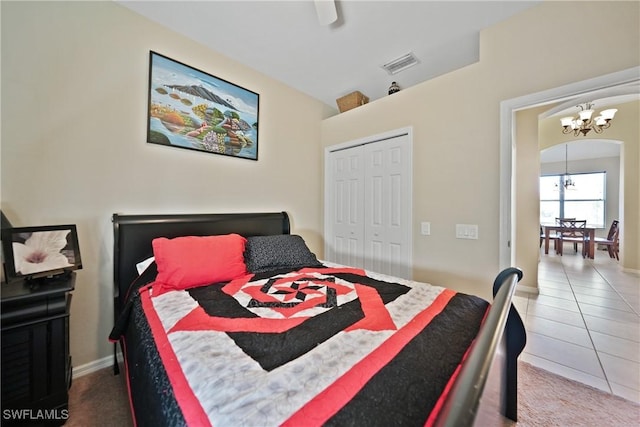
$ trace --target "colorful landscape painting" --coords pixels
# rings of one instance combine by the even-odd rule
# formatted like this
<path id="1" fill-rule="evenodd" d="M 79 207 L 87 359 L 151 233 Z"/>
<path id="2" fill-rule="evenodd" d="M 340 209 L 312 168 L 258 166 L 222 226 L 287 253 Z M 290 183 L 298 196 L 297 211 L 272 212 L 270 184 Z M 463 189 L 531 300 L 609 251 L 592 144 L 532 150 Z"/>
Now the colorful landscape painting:
<path id="1" fill-rule="evenodd" d="M 147 141 L 151 143 L 166 145 L 212 153 L 257 160 L 258 156 L 258 123 L 259 95 L 251 91 L 188 66 L 152 51 L 150 55 L 149 98 Z"/>

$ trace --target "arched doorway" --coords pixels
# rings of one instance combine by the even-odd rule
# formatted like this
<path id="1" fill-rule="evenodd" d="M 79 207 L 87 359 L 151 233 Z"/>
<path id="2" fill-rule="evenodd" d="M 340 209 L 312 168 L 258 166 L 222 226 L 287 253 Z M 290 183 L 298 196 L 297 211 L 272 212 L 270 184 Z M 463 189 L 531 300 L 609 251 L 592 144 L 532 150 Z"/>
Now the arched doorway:
<path id="1" fill-rule="evenodd" d="M 566 101 L 571 104 L 576 104 L 583 98 L 605 97 L 611 94 L 618 94 L 622 91 L 634 94 L 639 94 L 640 72 L 640 67 L 635 67 L 630 69 L 589 80 L 572 84 L 546 91 L 504 101 L 501 104 L 501 134 L 500 207 L 499 260 L 502 268 L 516 263 L 515 248 L 517 243 L 515 205 L 515 172 L 517 167 L 515 153 L 518 142 L 515 135 L 516 113 L 520 111 L 548 105 L 550 109 L 552 105 Z M 533 261 L 533 270 L 529 269 L 529 276 L 536 276 L 536 262 Z M 535 291 L 535 287 L 529 290 Z"/>

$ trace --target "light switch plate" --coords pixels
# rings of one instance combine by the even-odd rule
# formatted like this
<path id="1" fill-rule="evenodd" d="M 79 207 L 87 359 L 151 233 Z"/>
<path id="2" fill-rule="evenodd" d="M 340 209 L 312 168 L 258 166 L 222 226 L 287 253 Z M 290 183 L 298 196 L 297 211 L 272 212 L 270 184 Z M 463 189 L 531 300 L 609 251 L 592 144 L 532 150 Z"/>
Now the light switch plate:
<path id="1" fill-rule="evenodd" d="M 430 235 L 430 222 L 421 222 L 421 234 L 424 235 Z"/>
<path id="2" fill-rule="evenodd" d="M 474 224 L 456 224 L 456 238 L 463 239 L 469 239 L 478 240 L 478 225 Z"/>

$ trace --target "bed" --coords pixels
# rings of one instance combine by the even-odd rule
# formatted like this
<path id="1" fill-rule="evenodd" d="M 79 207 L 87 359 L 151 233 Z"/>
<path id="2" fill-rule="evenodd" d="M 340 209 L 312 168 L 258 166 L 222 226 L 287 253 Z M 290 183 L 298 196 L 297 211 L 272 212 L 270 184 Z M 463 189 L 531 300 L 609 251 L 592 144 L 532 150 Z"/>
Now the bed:
<path id="1" fill-rule="evenodd" d="M 493 283 L 494 303 L 447 289 L 318 260 L 299 235 L 291 234 L 289 218 L 285 212 L 261 213 L 158 215 L 113 215 L 114 239 L 114 328 L 109 338 L 114 344 L 114 374 L 119 373 L 115 347 L 120 342 L 134 421 L 137 426 L 192 426 L 433 425 L 462 426 L 496 422 L 495 414 L 517 420 L 517 358 L 527 341 L 522 322 L 510 300 L 523 273 L 513 267 L 500 272 Z"/>

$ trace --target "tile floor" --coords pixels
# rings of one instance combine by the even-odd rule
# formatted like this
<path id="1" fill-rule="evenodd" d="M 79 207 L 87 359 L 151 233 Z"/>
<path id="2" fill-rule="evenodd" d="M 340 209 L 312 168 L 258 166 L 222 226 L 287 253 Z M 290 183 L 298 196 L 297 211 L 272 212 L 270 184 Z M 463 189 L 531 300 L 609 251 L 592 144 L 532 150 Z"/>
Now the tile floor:
<path id="1" fill-rule="evenodd" d="M 598 251 L 594 260 L 585 259 L 571 250 L 565 250 L 564 257 L 553 254 L 545 255 L 542 249 L 539 266 L 539 295 L 516 292 L 515 304 L 524 321 L 527 332 L 527 344 L 520 358 L 525 362 L 638 403 L 640 399 L 640 275 L 623 272 L 616 260 L 610 259 L 606 251 Z"/>

